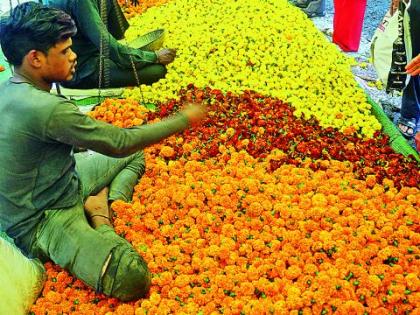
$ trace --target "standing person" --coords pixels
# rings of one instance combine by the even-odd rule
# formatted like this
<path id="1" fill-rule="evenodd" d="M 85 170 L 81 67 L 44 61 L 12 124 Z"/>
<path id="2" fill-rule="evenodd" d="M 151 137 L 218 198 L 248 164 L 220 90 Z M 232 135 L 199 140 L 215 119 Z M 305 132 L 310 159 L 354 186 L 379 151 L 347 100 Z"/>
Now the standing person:
<path id="1" fill-rule="evenodd" d="M 332 41 L 340 47 L 344 52 L 353 52 L 358 51 L 360 44 L 363 23 L 367 0 L 334 0 L 333 34 Z M 309 17 L 324 16 L 325 14 L 325 0 L 292 0 L 294 5 L 302 9 Z"/>
<path id="2" fill-rule="evenodd" d="M 3 120 L 0 126 L 0 221 L 0 230 L 7 233 L 26 256 L 39 258 L 43 261 L 49 259 L 66 269 L 98 292 L 126 301 L 139 298 L 147 294 L 150 284 L 150 273 L 144 260 L 127 241 L 116 234 L 113 229 L 109 204 L 115 199 L 130 200 L 136 183 L 145 170 L 144 156 L 141 149 L 185 129 L 205 117 L 204 106 L 192 105 L 175 115 L 158 123 L 127 129 L 120 128 L 95 120 L 80 112 L 76 105 L 62 97 L 49 93 L 52 83 L 71 80 L 76 72 L 76 56 L 71 47 L 76 28 L 74 21 L 65 12 L 33 2 L 28 2 L 17 6 L 9 17 L 0 24 L 0 45 L 7 59 L 14 67 L 14 77 L 0 85 L 0 112 Z M 99 153 L 72 154 L 75 146 L 87 148 Z"/>
<path id="3" fill-rule="evenodd" d="M 401 108 L 400 113 L 400 117 L 397 121 L 397 127 L 405 137 L 409 139 L 413 138 L 418 130 L 417 125 L 420 119 L 420 106 L 419 102 L 420 98 L 420 79 L 419 77 L 420 71 L 420 1 L 412 1 L 408 11 L 410 18 L 410 27 L 411 33 L 410 33 L 412 45 L 412 56 L 415 56 L 408 64 L 406 68 L 407 74 L 411 76 L 409 83 L 403 91 Z M 392 3 L 391 13 L 395 12 L 396 8 L 398 8 L 399 2 L 398 0 L 393 0 Z"/>
<path id="4" fill-rule="evenodd" d="M 360 45 L 363 23 L 367 0 L 334 0 L 333 36 L 332 37 L 332 41 L 340 47 L 344 52 L 354 52 L 358 51 Z"/>
<path id="5" fill-rule="evenodd" d="M 77 25 L 78 32 L 73 38 L 73 49 L 78 56 L 78 67 L 72 81 L 62 83 L 64 87 L 86 89 L 99 87 L 99 56 L 102 37 L 105 49 L 109 48 L 109 57 L 104 61 L 107 65 L 110 74 L 108 86 L 101 87 L 112 88 L 138 85 L 131 61 L 133 60 L 140 83 L 149 85 L 163 78 L 166 74 L 166 65 L 174 60 L 176 53 L 174 49 L 162 49 L 156 52 L 146 51 L 129 47 L 118 42 L 124 35 L 129 25 L 123 14 L 121 9 L 116 0 L 104 0 L 108 20 L 104 23 L 101 18 L 101 0 L 43 0 L 43 4 L 62 10 L 71 16 Z"/>

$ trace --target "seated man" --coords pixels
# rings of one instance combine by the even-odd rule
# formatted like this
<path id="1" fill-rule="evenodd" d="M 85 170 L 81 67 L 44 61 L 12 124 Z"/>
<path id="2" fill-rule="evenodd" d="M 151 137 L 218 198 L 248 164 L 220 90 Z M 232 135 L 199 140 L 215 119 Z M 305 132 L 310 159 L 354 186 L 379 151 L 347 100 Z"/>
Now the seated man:
<path id="1" fill-rule="evenodd" d="M 103 1 L 107 14 L 107 20 L 105 24 L 101 19 L 101 0 L 43 0 L 44 4 L 64 11 L 72 17 L 76 24 L 78 31 L 73 40 L 73 50 L 78 56 L 78 66 L 72 80 L 64 83 L 63 86 L 70 88 L 88 89 L 99 87 L 99 55 L 101 44 L 101 34 L 104 48 L 109 54 L 104 61 L 109 73 L 109 79 L 102 79 L 101 88 L 114 88 L 138 85 L 132 62 L 135 66 L 139 83 L 149 85 L 164 77 L 166 73 L 166 65 L 173 61 L 175 57 L 175 50 L 169 49 L 164 49 L 154 52 L 131 48 L 116 41 L 122 39 L 128 27 L 128 23 L 123 14 L 116 0 L 107 0 Z"/>
<path id="2" fill-rule="evenodd" d="M 114 232 L 110 219 L 109 203 L 117 199 L 129 201 L 136 183 L 145 170 L 144 157 L 141 149 L 187 128 L 191 124 L 199 122 L 206 114 L 202 105 L 191 105 L 179 113 L 158 123 L 127 129 L 119 128 L 84 115 L 72 102 L 49 93 L 52 83 L 71 80 L 76 70 L 76 54 L 71 50 L 72 37 L 76 32 L 74 21 L 63 11 L 32 2 L 27 2 L 16 7 L 9 18 L 0 24 L 0 43 L 6 57 L 14 67 L 14 77 L 0 85 L 0 111 L 2 118 L 0 129 L 0 230 L 5 231 L 28 257 L 37 257 L 44 261 L 49 259 L 66 269 L 97 291 L 124 301 L 140 298 L 147 293 L 150 283 L 150 275 L 146 264 L 130 244 Z M 73 154 L 74 145 L 87 148 L 99 153 Z"/>

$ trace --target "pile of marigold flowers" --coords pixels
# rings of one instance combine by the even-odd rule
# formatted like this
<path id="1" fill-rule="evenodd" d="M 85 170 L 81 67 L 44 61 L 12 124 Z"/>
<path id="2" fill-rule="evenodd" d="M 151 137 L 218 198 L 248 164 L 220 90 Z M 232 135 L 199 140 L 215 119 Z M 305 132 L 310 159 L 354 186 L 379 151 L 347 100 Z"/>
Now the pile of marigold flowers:
<path id="1" fill-rule="evenodd" d="M 131 99 L 107 99 L 99 106 L 94 107 L 92 111 L 91 111 L 86 114 L 96 119 L 111 123 L 116 126 L 124 128 L 129 128 L 133 126 L 140 125 L 144 123 L 147 117 L 149 110 L 145 107 L 141 105 L 136 101 Z"/>
<path id="2" fill-rule="evenodd" d="M 380 124 L 370 111 L 371 107 L 363 90 L 357 85 L 350 68 L 355 62 L 340 52 L 335 45 L 330 43 L 301 10 L 289 4 L 287 0 L 250 1 L 246 0 L 173 0 L 162 6 L 150 8 L 145 12 L 132 18 L 126 36 L 129 41 L 149 31 L 162 28 L 166 30 L 164 46 L 177 49 L 177 55 L 174 61 L 167 66 L 168 71 L 164 78 L 150 86 L 126 90 L 125 96 L 140 99 L 144 96 L 148 100 L 154 103 L 167 101 L 176 97 L 179 90 L 192 82 L 201 89 L 208 86 L 226 93 L 230 91 L 238 95 L 245 90 L 251 90 L 286 101 L 294 106 L 294 113 L 298 118 L 303 114 L 308 120 L 313 114 L 319 121 L 322 127 L 337 127 L 342 131 L 349 127 L 355 128 L 361 134 L 372 137 L 375 131 L 380 130 Z"/>
<path id="3" fill-rule="evenodd" d="M 156 112 L 151 112 L 132 101 L 109 100 L 91 112 L 92 117 L 116 123 L 115 114 L 126 107 L 132 112 L 126 119 L 138 118 L 150 123 L 163 118 L 179 108 L 182 103 L 193 101 L 207 102 L 210 110 L 209 118 L 201 127 L 184 132 L 146 150 L 147 171 L 136 187 L 132 203 L 114 202 L 116 232 L 127 239 L 146 260 L 153 275 L 151 291 L 145 299 L 126 304 L 97 294 L 56 266 L 47 263 L 48 280 L 41 296 L 31 310 L 35 314 L 302 314 L 417 314 L 420 305 L 419 250 L 420 237 L 419 222 L 420 195 L 418 165 L 412 160 L 390 152 L 384 135 L 378 134 L 372 140 L 363 140 L 352 130 L 342 133 L 333 128 L 321 129 L 315 119 L 307 120 L 295 117 L 291 107 L 274 98 L 268 98 L 254 92 L 246 92 L 240 95 L 209 89 L 198 89 L 191 85 L 180 92 L 179 100 L 161 104 Z M 116 124 L 125 126 L 125 119 Z M 398 170 L 386 175 L 398 165 Z M 321 147 L 321 153 L 312 149 Z M 404 178 L 413 177 L 413 183 Z"/>
<path id="4" fill-rule="evenodd" d="M 272 173 L 268 171 L 271 159 L 276 159 L 283 154 L 275 149 L 263 163 L 244 152 L 231 149 L 215 158 L 204 161 L 151 159 L 146 175 L 136 188 L 132 204 L 117 202 L 112 206 L 118 215 L 115 228 L 118 233 L 126 237 L 146 260 L 153 274 L 152 287 L 148 298 L 127 304 L 97 296 L 55 266 L 47 265 L 49 278 L 41 297 L 33 309 L 36 314 L 53 313 L 96 314 L 213 314 L 358 314 L 404 314 L 419 307 L 418 244 L 419 234 L 415 227 L 418 223 L 419 191 L 414 188 L 404 188 L 399 191 L 388 181 L 388 191 L 380 184 L 370 188 L 368 182 L 355 179 L 347 164 L 339 161 L 323 162 L 329 166 L 326 171 L 313 171 L 309 168 L 283 165 Z"/>
<path id="5" fill-rule="evenodd" d="M 293 107 L 277 99 L 264 96 L 258 93 L 247 91 L 240 95 L 235 95 L 229 92 L 225 95 L 220 90 L 207 88 L 199 89 L 191 84 L 186 88 L 180 90 L 178 98 L 159 105 L 156 112 L 151 112 L 134 100 L 107 100 L 89 114 L 93 117 L 120 126 L 128 127 L 148 121 L 162 118 L 180 109 L 185 102 L 201 102 L 208 103 L 209 113 L 208 117 L 201 126 L 184 132 L 182 141 L 165 140 L 164 144 L 171 148 L 171 153 L 165 159 L 177 159 L 182 156 L 194 158 L 198 154 L 204 159 L 218 155 L 220 145 L 233 147 L 239 150 L 244 149 L 255 158 L 264 158 L 274 149 L 281 149 L 285 154 L 281 159 L 271 162 L 271 171 L 283 164 L 290 164 L 301 166 L 305 161 L 311 160 L 309 167 L 315 170 L 324 168 L 319 160 L 335 160 L 351 162 L 353 172 L 359 180 L 368 178 L 374 183 L 382 183 L 385 178 L 393 180 L 395 186 L 399 188 L 403 186 L 420 187 L 420 172 L 416 160 L 412 157 L 407 158 L 394 152 L 388 144 L 389 137 L 378 131 L 373 139 L 361 138 L 351 126 L 341 132 L 331 127 L 323 129 L 315 118 L 307 119 L 295 117 Z"/>

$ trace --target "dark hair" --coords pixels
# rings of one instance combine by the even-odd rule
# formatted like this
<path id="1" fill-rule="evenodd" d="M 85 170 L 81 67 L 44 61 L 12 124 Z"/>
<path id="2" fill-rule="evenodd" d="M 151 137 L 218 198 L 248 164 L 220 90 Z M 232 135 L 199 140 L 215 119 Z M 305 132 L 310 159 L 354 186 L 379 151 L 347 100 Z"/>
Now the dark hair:
<path id="1" fill-rule="evenodd" d="M 9 17 L 4 17 L 0 22 L 0 44 L 6 58 L 12 65 L 19 66 L 22 64 L 24 56 L 31 50 L 36 50 L 47 54 L 49 49 L 59 42 L 75 35 L 77 31 L 75 23 L 68 14 L 55 8 L 47 7 L 35 2 L 26 2 L 15 7 Z"/>

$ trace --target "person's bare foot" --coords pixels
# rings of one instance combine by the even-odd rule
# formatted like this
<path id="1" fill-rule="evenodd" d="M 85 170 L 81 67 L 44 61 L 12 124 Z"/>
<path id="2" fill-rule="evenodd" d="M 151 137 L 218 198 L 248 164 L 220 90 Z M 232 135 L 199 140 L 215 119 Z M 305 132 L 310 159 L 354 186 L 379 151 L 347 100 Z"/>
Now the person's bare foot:
<path id="1" fill-rule="evenodd" d="M 105 186 L 97 195 L 89 196 L 86 200 L 84 205 L 85 213 L 89 221 L 93 228 L 96 228 L 104 224 L 113 227 L 110 216 L 110 213 L 108 203 L 108 196 L 109 188 Z"/>

